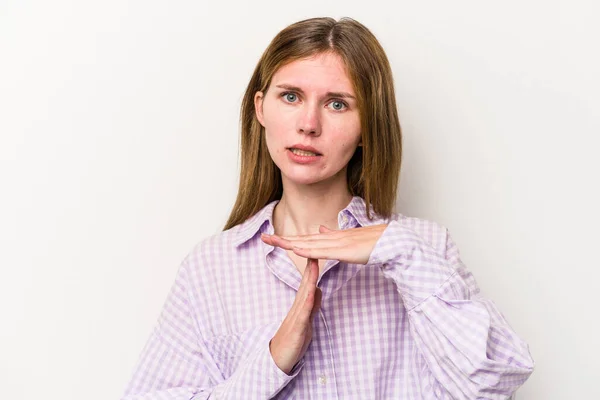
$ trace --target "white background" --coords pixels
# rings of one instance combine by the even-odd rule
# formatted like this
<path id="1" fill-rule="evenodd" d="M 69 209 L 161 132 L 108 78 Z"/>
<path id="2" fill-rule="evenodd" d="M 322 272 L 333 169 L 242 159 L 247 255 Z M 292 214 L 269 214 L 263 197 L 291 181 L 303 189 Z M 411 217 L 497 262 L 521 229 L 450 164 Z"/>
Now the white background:
<path id="1" fill-rule="evenodd" d="M 290 23 L 312 16 L 353 17 L 369 27 L 381 41 L 392 63 L 405 146 L 398 205 L 400 213 L 438 221 L 449 228 L 486 296 L 494 300 L 516 331 L 528 342 L 536 364 L 535 372 L 518 393 L 519 400 L 600 399 L 599 372 L 599 188 L 600 80 L 598 6 L 592 1 L 372 1 L 232 2 L 102 0 L 94 2 L 2 0 L 0 10 L 0 399 L 118 399 L 157 317 L 180 262 L 199 240 L 222 229 L 233 204 L 238 180 L 238 109 L 246 85 L 259 56 L 276 33 Z"/>

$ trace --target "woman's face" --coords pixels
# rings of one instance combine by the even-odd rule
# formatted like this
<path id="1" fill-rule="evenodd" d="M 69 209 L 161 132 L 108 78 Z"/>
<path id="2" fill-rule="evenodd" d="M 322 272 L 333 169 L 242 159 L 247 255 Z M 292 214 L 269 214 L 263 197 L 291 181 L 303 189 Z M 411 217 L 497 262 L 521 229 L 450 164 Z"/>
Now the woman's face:
<path id="1" fill-rule="evenodd" d="M 306 59 L 298 60 L 285 65 L 276 72 L 266 93 L 257 92 L 254 99 L 257 118 L 265 130 L 267 147 L 274 162 L 281 171 L 284 184 L 310 184 L 327 181 L 346 180 L 346 168 L 360 141 L 360 123 L 359 112 L 352 84 L 346 73 L 343 62 L 337 54 L 325 53 Z M 314 151 L 310 153 L 299 151 L 298 147 L 311 147 Z"/>

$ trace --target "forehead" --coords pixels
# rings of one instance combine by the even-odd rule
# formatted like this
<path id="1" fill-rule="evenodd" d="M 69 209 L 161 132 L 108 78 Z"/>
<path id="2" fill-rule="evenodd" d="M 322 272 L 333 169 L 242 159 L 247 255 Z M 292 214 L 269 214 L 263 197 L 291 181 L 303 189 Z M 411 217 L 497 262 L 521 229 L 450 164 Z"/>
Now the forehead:
<path id="1" fill-rule="evenodd" d="M 307 58 L 293 61 L 280 68 L 273 76 L 272 81 L 272 85 L 282 84 L 283 83 L 297 86 L 306 91 L 314 90 L 317 91 L 343 91 L 353 93 L 353 85 L 346 71 L 345 65 L 340 56 L 330 53 L 324 53 Z"/>

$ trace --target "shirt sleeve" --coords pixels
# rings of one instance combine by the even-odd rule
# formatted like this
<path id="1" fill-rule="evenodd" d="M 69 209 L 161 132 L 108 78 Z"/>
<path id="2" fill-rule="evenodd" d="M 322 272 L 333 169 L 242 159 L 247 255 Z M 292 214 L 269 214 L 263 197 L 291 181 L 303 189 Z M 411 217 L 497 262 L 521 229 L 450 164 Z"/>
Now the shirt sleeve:
<path id="1" fill-rule="evenodd" d="M 270 337 L 266 339 L 249 351 L 246 359 L 240 363 L 240 367 L 230 376 L 224 377 L 208 350 L 198 328 L 197 318 L 202 318 L 202 315 L 197 315 L 189 294 L 186 264 L 184 261 L 179 269 L 156 324 L 140 355 L 131 378 L 121 398 L 123 400 L 193 400 L 216 399 L 271 399 L 298 375 L 305 363 L 302 359 L 288 375 L 277 367 L 271 355 L 269 347 Z"/>
<path id="2" fill-rule="evenodd" d="M 462 399 L 507 399 L 526 381 L 533 371 L 534 365 L 528 346 L 514 331 L 493 302 L 481 296 L 479 288 L 472 274 L 461 261 L 459 251 L 447 229 L 436 225 L 444 245 L 440 250 L 435 248 L 410 227 L 394 220 L 389 223 L 376 245 L 367 264 L 379 264 L 385 277 L 394 281 L 403 300 L 409 319 L 410 331 L 426 367 L 424 371 L 418 371 L 421 390 L 439 400 Z"/>

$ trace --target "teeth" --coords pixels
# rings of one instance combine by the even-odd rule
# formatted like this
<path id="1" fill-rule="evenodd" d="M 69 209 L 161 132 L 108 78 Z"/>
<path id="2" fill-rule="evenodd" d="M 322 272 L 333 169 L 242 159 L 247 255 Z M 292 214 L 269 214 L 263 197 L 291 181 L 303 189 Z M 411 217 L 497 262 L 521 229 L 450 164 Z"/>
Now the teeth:
<path id="1" fill-rule="evenodd" d="M 291 149 L 290 149 L 294 154 L 304 156 L 315 156 L 318 154 L 308 151 L 301 150 L 293 148 Z"/>

